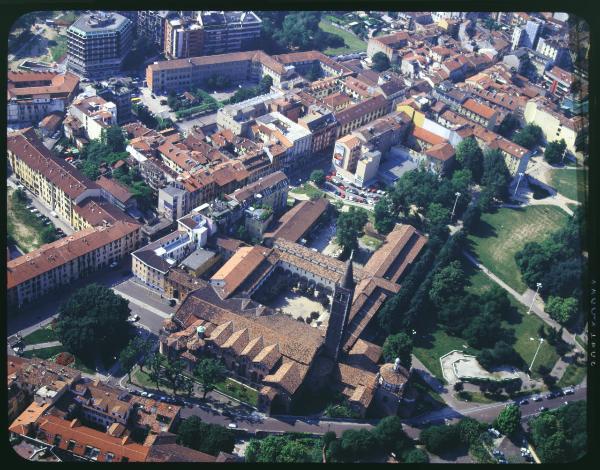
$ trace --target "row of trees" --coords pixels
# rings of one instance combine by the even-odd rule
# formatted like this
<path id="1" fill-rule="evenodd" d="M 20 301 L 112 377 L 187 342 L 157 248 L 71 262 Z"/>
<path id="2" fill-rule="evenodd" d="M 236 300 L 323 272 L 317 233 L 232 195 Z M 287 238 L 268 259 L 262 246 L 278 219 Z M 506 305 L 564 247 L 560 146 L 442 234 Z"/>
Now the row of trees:
<path id="1" fill-rule="evenodd" d="M 569 324 L 577 318 L 579 310 L 579 303 L 582 293 L 581 289 L 585 266 L 585 260 L 582 255 L 586 240 L 581 237 L 584 232 L 584 214 L 582 208 L 577 208 L 572 217 L 568 219 L 564 227 L 549 235 L 540 242 L 529 242 L 515 255 L 515 259 L 524 280 L 530 288 L 536 289 L 537 283 L 541 283 L 540 293 L 547 302 L 547 310 L 551 317 L 562 324 Z"/>

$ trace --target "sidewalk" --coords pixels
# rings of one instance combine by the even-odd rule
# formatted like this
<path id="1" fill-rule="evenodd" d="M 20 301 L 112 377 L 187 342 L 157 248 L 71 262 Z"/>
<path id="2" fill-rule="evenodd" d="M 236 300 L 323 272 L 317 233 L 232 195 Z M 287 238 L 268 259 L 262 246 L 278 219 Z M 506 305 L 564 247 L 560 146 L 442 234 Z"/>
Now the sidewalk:
<path id="1" fill-rule="evenodd" d="M 61 343 L 58 341 L 52 341 L 50 342 L 41 343 L 30 345 L 28 345 L 24 347 L 24 351 L 43 349 L 52 347 L 61 346 Z"/>

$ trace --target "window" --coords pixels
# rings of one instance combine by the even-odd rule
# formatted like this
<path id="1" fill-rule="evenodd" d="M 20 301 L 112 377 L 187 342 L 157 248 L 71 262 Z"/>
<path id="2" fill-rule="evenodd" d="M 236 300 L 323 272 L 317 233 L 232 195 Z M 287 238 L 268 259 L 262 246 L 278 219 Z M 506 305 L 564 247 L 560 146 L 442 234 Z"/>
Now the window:
<path id="1" fill-rule="evenodd" d="M 67 448 L 67 450 L 72 451 L 73 451 L 76 446 L 76 441 L 72 440 L 69 440 Z"/>
<path id="2" fill-rule="evenodd" d="M 61 436 L 57 434 L 57 436 L 56 434 L 53 440 L 53 444 L 56 446 L 59 446 L 61 441 Z"/>
<path id="3" fill-rule="evenodd" d="M 107 452 L 105 457 L 105 461 L 108 462 L 112 462 L 114 459 L 114 454 Z"/>
<path id="4" fill-rule="evenodd" d="M 121 461 L 124 462 L 129 462 L 129 461 L 128 457 L 123 456 Z"/>

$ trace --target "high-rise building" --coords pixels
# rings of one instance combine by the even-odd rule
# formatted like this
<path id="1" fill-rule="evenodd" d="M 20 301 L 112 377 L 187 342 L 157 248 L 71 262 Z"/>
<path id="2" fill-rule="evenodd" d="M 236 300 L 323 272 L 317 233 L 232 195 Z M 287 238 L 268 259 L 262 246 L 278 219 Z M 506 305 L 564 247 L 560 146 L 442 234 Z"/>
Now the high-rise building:
<path id="1" fill-rule="evenodd" d="M 164 46 L 166 24 L 169 19 L 176 17 L 176 13 L 174 12 L 163 10 L 159 11 L 153 10 L 144 10 L 138 12 L 137 19 L 137 32 L 138 36 L 143 36 L 149 39 L 158 46 L 160 50 L 163 50 Z"/>
<path id="2" fill-rule="evenodd" d="M 67 29 L 68 43 L 67 68 L 79 75 L 95 79 L 109 77 L 119 72 L 123 61 L 131 48 L 133 40 L 133 22 L 119 14 L 111 12 L 95 12 L 82 15 Z"/>
<path id="3" fill-rule="evenodd" d="M 512 41 L 512 49 L 514 50 L 520 47 L 524 47 L 532 49 L 535 49 L 539 38 L 543 28 L 543 22 L 528 20 L 524 27 L 517 26 L 513 32 Z"/>
<path id="4" fill-rule="evenodd" d="M 165 25 L 165 33 L 164 50 L 165 54 L 168 58 L 177 59 L 203 55 L 204 32 L 200 24 L 188 18 L 175 18 L 167 21 Z"/>
<path id="5" fill-rule="evenodd" d="M 209 55 L 240 51 L 249 47 L 253 40 L 257 39 L 260 35 L 262 20 L 252 11 L 245 12 L 241 11 L 198 11 L 197 21 L 202 26 L 204 33 L 204 55 Z"/>

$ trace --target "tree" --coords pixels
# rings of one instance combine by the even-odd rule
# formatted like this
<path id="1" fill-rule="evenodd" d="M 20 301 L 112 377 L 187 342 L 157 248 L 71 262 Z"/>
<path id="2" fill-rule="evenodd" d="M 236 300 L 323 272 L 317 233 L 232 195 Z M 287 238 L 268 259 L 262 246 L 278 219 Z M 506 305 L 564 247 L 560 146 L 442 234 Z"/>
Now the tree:
<path id="1" fill-rule="evenodd" d="M 431 231 L 438 227 L 445 227 L 450 221 L 450 211 L 438 203 L 434 202 L 434 203 L 429 204 L 425 215 L 427 222 L 428 229 L 431 233 Z"/>
<path id="2" fill-rule="evenodd" d="M 374 226 L 377 231 L 382 234 L 386 234 L 390 232 L 394 227 L 396 222 L 396 215 L 392 212 L 391 203 L 387 195 L 386 195 L 377 202 L 374 207 Z"/>
<path id="3" fill-rule="evenodd" d="M 508 187 L 511 180 L 511 176 L 501 152 L 496 149 L 488 150 L 484 153 L 483 166 L 483 173 L 481 182 L 492 194 L 497 199 L 507 200 L 509 196 Z"/>
<path id="4" fill-rule="evenodd" d="M 470 204 L 463 215 L 463 227 L 467 232 L 472 233 L 478 225 L 480 221 L 481 215 L 481 210 L 478 205 L 474 204 Z"/>
<path id="5" fill-rule="evenodd" d="M 372 432 L 373 437 L 378 441 L 380 447 L 386 452 L 392 452 L 399 453 L 410 445 L 411 441 L 403 429 L 401 419 L 397 416 L 389 416 L 380 420 L 376 427 Z"/>
<path id="6" fill-rule="evenodd" d="M 310 180 L 318 186 L 322 186 L 325 182 L 325 174 L 323 170 L 317 169 L 318 170 L 313 170 L 310 175 Z"/>
<path id="7" fill-rule="evenodd" d="M 460 441 L 465 445 L 469 447 L 476 444 L 480 441 L 481 435 L 485 430 L 486 427 L 485 424 L 479 422 L 472 418 L 467 417 L 462 419 L 456 424 L 456 428 Z"/>
<path id="8" fill-rule="evenodd" d="M 498 128 L 498 133 L 504 137 L 508 138 L 512 134 L 513 130 L 519 126 L 519 120 L 511 114 L 507 114 L 505 118 L 501 123 Z"/>
<path id="9" fill-rule="evenodd" d="M 160 385 L 163 378 L 163 357 L 158 353 L 154 353 L 151 357 L 148 363 L 150 370 L 150 375 L 149 373 L 150 378 L 157 387 L 158 390 L 160 390 Z"/>
<path id="10" fill-rule="evenodd" d="M 149 354 L 153 351 L 154 344 L 150 337 L 146 339 L 136 336 L 132 342 L 132 346 L 136 351 L 139 357 L 138 362 L 142 371 L 144 370 L 144 366 L 148 359 Z"/>
<path id="11" fill-rule="evenodd" d="M 501 328 L 501 321 L 499 317 L 486 313 L 474 317 L 464 332 L 464 336 L 472 347 L 479 348 L 495 345 L 498 339 L 502 337 L 505 333 L 504 329 Z"/>
<path id="12" fill-rule="evenodd" d="M 323 445 L 327 448 L 331 442 L 335 441 L 337 438 L 336 432 L 332 431 L 328 431 L 323 435 L 322 439 L 323 441 Z"/>
<path id="13" fill-rule="evenodd" d="M 382 72 L 390 68 L 390 61 L 387 55 L 382 52 L 377 52 L 371 57 L 372 63 L 372 69 L 378 72 Z"/>
<path id="14" fill-rule="evenodd" d="M 425 445 L 426 448 L 431 452 L 438 455 L 443 452 L 448 451 L 456 447 L 457 442 L 459 438 L 456 428 L 453 426 L 440 425 L 436 426 L 431 426 L 425 429 L 421 432 L 420 439 Z"/>
<path id="15" fill-rule="evenodd" d="M 183 421 L 180 425 L 177 432 L 177 442 L 182 445 L 215 456 L 220 452 L 231 452 L 235 444 L 235 435 L 223 427 L 216 425 L 202 422 L 200 418 L 196 416 L 191 416 Z"/>
<path id="16" fill-rule="evenodd" d="M 561 141 L 554 141 L 548 143 L 544 152 L 544 158 L 548 163 L 553 164 L 557 164 L 562 161 L 566 151 L 566 143 L 564 139 L 559 140 Z"/>
<path id="17" fill-rule="evenodd" d="M 411 359 L 413 344 L 412 339 L 405 333 L 398 333 L 387 337 L 383 345 L 383 356 L 387 362 L 394 362 L 396 358 L 400 358 L 400 362 L 404 368 L 410 369 L 412 360 Z"/>
<path id="18" fill-rule="evenodd" d="M 405 453 L 403 460 L 404 463 L 412 464 L 429 463 L 429 458 L 427 453 L 421 449 L 415 448 Z"/>
<path id="19" fill-rule="evenodd" d="M 481 366 L 488 370 L 490 370 L 497 366 L 506 365 L 513 365 L 520 368 L 525 367 L 526 365 L 521 357 L 514 349 L 514 348 L 504 341 L 501 340 L 496 343 L 494 347 L 490 349 L 484 349 L 477 355 L 477 359 Z"/>
<path id="20" fill-rule="evenodd" d="M 511 404 L 503 409 L 498 416 L 495 421 L 495 427 L 502 433 L 506 435 L 511 436 L 515 434 L 520 428 L 521 420 L 521 413 L 520 409 L 517 405 Z"/>
<path id="21" fill-rule="evenodd" d="M 525 127 L 517 132 L 512 139 L 513 142 L 521 146 L 531 150 L 541 143 L 543 139 L 543 133 L 542 129 L 538 126 L 534 124 L 527 124 Z"/>
<path id="22" fill-rule="evenodd" d="M 194 371 L 194 374 L 203 385 L 203 399 L 205 399 L 208 392 L 214 390 L 216 384 L 222 381 L 225 377 L 226 369 L 219 360 L 207 358 L 199 361 Z"/>
<path id="23" fill-rule="evenodd" d="M 429 297 L 436 306 L 440 306 L 447 302 L 449 298 L 458 295 L 463 291 L 465 284 L 465 275 L 461 265 L 460 261 L 453 261 L 434 275 L 429 293 Z"/>
<path id="24" fill-rule="evenodd" d="M 108 147 L 111 152 L 121 152 L 125 151 L 126 147 L 126 142 L 124 134 L 122 129 L 117 125 L 113 125 L 106 129 L 102 131 L 102 143 Z"/>
<path id="25" fill-rule="evenodd" d="M 321 67 L 318 62 L 313 62 L 309 71 L 306 76 L 306 79 L 312 82 L 318 80 L 321 76 L 322 74 Z"/>
<path id="26" fill-rule="evenodd" d="M 48 226 L 43 228 L 41 232 L 41 236 L 43 243 L 51 243 L 57 240 L 58 238 L 54 228 L 52 226 Z"/>
<path id="27" fill-rule="evenodd" d="M 168 358 L 164 368 L 163 373 L 165 380 L 169 383 L 174 394 L 176 395 L 178 390 L 182 384 L 183 380 L 182 379 L 183 375 L 182 374 L 185 368 L 183 361 L 177 359 L 175 360 Z"/>
<path id="28" fill-rule="evenodd" d="M 131 370 L 135 364 L 138 353 L 136 349 L 133 346 L 132 342 L 130 341 L 126 348 L 121 351 L 119 355 L 119 362 L 123 370 L 127 371 L 129 381 L 131 382 Z"/>
<path id="29" fill-rule="evenodd" d="M 368 219 L 368 216 L 365 210 L 351 206 L 348 212 L 344 212 L 340 213 L 337 220 L 336 237 L 337 243 L 347 252 L 358 248 L 358 237 L 362 234 L 362 230 Z"/>
<path id="30" fill-rule="evenodd" d="M 105 355 L 116 353 L 125 345 L 129 337 L 129 325 L 127 321 L 130 311 L 127 301 L 106 287 L 93 283 L 75 291 L 59 308 L 56 332 L 63 346 L 72 353 L 91 359 L 95 352 Z"/>
<path id="31" fill-rule="evenodd" d="M 340 440 L 342 452 L 345 460 L 349 462 L 357 462 L 365 459 L 377 452 L 378 448 L 378 443 L 371 432 L 365 429 L 356 430 L 352 429 L 343 432 L 342 436 Z"/>
<path id="32" fill-rule="evenodd" d="M 550 296 L 547 301 L 545 307 L 546 312 L 550 315 L 551 318 L 562 324 L 568 324 L 574 319 L 578 311 L 578 303 L 576 299 L 571 297 L 567 298 L 563 298 L 555 296 Z"/>
<path id="33" fill-rule="evenodd" d="M 264 75 L 260 81 L 259 84 L 259 94 L 265 94 L 269 93 L 271 88 L 273 84 L 273 80 L 271 76 L 269 75 Z"/>
<path id="34" fill-rule="evenodd" d="M 456 159 L 461 168 L 470 170 L 474 181 L 479 184 L 483 173 L 483 154 L 474 137 L 469 137 L 463 140 L 456 146 Z"/>

